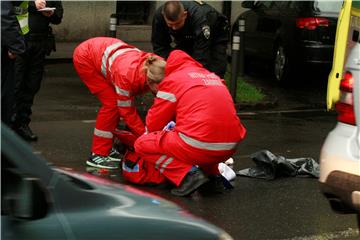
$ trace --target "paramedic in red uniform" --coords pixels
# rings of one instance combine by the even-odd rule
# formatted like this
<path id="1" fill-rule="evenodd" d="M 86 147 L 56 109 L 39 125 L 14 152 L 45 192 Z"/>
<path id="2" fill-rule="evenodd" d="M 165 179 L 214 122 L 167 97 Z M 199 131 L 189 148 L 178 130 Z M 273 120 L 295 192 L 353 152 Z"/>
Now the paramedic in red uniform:
<path id="1" fill-rule="evenodd" d="M 239 142 L 245 137 L 246 130 L 241 123 L 236 113 L 233 101 L 223 79 L 205 69 L 202 65 L 181 50 L 174 50 L 168 57 L 165 69 L 165 77 L 157 86 L 156 98 L 146 117 L 147 133 L 138 138 L 135 143 L 135 151 L 146 161 L 151 162 L 160 173 L 177 186 L 170 192 L 178 196 L 187 196 L 209 180 L 208 176 L 219 175 L 218 163 L 223 162 L 233 155 Z M 171 131 L 162 130 L 171 120 L 177 124 Z"/>
<path id="2" fill-rule="evenodd" d="M 97 37 L 88 40 L 80 44 L 74 51 L 73 58 L 75 68 L 79 76 L 93 94 L 98 98 L 102 105 L 98 112 L 96 123 L 93 135 L 92 153 L 86 163 L 90 166 L 111 169 L 118 168 L 119 164 L 113 161 L 120 161 L 120 159 L 110 158 L 109 155 L 112 148 L 114 133 L 121 117 L 125 122 L 127 126 L 135 137 L 142 135 L 145 131 L 145 127 L 134 105 L 134 97 L 149 91 L 148 78 L 147 76 L 158 67 L 164 68 L 165 62 L 159 57 L 151 53 L 144 52 L 116 38 L 101 37 Z"/>

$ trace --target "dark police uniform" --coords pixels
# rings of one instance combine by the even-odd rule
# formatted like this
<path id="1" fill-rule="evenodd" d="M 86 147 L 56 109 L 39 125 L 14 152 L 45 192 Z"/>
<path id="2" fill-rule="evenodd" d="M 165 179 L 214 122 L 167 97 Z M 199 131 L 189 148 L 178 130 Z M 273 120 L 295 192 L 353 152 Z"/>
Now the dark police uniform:
<path id="1" fill-rule="evenodd" d="M 12 52 L 18 56 L 25 52 L 25 43 L 23 35 L 20 32 L 20 27 L 14 11 L 14 5 L 21 2 L 1 1 L 1 119 L 4 124 L 10 125 L 10 121 L 12 113 L 13 104 L 15 100 L 14 97 L 15 80 L 14 77 L 14 60 L 9 58 L 8 51 Z"/>
<path id="2" fill-rule="evenodd" d="M 175 31 L 168 27 L 162 14 L 163 5 L 157 10 L 153 19 L 152 28 L 152 43 L 154 53 L 162 57 L 167 58 L 170 52 L 175 49 L 179 49 L 186 52 L 210 71 L 214 72 L 222 78 L 226 70 L 227 60 L 226 52 L 229 36 L 229 25 L 226 16 L 222 15 L 209 5 L 200 1 L 182 1 L 183 6 L 188 13 L 184 26 L 182 29 Z"/>
<path id="3" fill-rule="evenodd" d="M 14 126 L 16 131 L 23 126 L 27 126 L 30 122 L 30 116 L 32 113 L 31 108 L 36 94 L 39 90 L 43 76 L 45 60 L 45 56 L 49 54 L 55 47 L 55 42 L 49 24 L 60 24 L 63 16 L 63 9 L 61 1 L 47 1 L 46 7 L 55 7 L 56 9 L 53 15 L 49 17 L 44 16 L 41 12 L 37 11 L 34 1 L 30 1 L 28 9 L 29 13 L 29 24 L 30 32 L 24 36 L 27 46 L 25 54 L 22 56 L 17 58 L 15 62 L 16 90 L 15 92 L 16 96 L 15 114 L 13 117 Z"/>

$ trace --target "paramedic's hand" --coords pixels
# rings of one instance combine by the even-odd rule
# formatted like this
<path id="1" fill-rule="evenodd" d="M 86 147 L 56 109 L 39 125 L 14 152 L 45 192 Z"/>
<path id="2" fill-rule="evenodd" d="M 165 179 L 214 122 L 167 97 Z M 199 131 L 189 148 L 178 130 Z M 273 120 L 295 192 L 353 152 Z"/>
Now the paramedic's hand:
<path id="1" fill-rule="evenodd" d="M 163 129 L 163 131 L 169 131 L 173 130 L 176 124 L 174 121 L 170 121 Z"/>

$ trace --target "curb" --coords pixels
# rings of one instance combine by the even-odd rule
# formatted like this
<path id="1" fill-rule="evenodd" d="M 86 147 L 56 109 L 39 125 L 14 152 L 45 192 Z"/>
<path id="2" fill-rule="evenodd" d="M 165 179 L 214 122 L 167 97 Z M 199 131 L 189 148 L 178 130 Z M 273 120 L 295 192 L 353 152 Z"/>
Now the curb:
<path id="1" fill-rule="evenodd" d="M 266 95 L 264 100 L 260 102 L 254 103 L 243 102 L 235 103 L 235 106 L 237 113 L 241 112 L 245 110 L 247 111 L 250 110 L 266 110 L 277 107 L 278 105 L 278 99 L 274 96 L 273 96 L 266 93 L 264 94 Z"/>

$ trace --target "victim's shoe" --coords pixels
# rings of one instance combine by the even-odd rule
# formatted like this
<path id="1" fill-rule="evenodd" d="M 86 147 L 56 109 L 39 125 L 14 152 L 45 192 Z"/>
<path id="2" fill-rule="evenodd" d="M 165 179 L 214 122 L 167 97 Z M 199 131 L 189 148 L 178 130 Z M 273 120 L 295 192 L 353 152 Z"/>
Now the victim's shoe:
<path id="1" fill-rule="evenodd" d="M 112 148 L 108 156 L 109 160 L 115 162 L 121 162 L 123 155 L 116 150 L 117 149 Z"/>
<path id="2" fill-rule="evenodd" d="M 198 169 L 194 171 L 190 171 L 184 178 L 179 187 L 172 189 L 171 192 L 173 195 L 180 196 L 186 196 L 190 194 L 199 188 L 200 186 L 209 181 L 209 180 L 203 173 L 200 169 Z"/>

